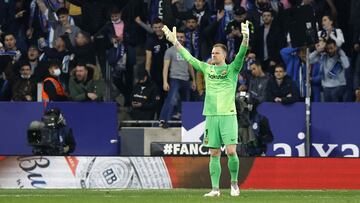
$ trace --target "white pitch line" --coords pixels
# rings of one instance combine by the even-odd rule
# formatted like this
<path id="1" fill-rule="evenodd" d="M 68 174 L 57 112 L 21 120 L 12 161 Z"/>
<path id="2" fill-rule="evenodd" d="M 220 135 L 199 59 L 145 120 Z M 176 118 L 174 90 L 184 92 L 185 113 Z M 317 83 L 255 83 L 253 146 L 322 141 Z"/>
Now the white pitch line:
<path id="1" fill-rule="evenodd" d="M 48 196 L 55 197 L 66 197 L 70 195 L 66 195 L 54 194 L 56 195 L 51 194 L 47 195 L 33 194 L 20 194 L 22 195 L 16 194 L 18 195 L 10 194 L 0 194 L 0 197 L 14 197 L 18 198 L 23 197 L 50 197 Z"/>

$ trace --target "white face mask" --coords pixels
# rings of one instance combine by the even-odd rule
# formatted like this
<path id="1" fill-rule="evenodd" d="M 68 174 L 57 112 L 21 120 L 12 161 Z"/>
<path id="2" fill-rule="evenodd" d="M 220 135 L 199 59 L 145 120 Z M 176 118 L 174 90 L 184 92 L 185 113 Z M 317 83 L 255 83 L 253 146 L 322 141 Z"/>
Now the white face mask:
<path id="1" fill-rule="evenodd" d="M 121 18 L 117 19 L 119 20 L 113 21 L 112 22 L 113 24 L 117 24 L 121 22 Z"/>
<path id="2" fill-rule="evenodd" d="M 227 5 L 224 5 L 224 10 L 227 11 L 232 11 L 233 9 L 233 5 L 231 4 Z"/>
<path id="3" fill-rule="evenodd" d="M 26 79 L 28 79 L 32 76 L 30 75 L 21 75 L 21 78 Z"/>
<path id="4" fill-rule="evenodd" d="M 53 75 L 53 76 L 57 77 L 60 76 L 61 72 L 61 70 L 57 68 L 57 69 L 54 70 Z"/>

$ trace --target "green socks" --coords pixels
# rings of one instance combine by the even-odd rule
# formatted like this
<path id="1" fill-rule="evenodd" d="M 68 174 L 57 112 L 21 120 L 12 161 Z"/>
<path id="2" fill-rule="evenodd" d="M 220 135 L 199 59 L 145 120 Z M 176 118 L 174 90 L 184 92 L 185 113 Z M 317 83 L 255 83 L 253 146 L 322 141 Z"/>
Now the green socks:
<path id="1" fill-rule="evenodd" d="M 237 155 L 238 154 L 233 154 L 235 155 L 228 155 L 228 166 L 230 173 L 231 178 L 231 182 L 237 182 L 238 180 L 239 164 L 239 159 Z"/>
<path id="2" fill-rule="evenodd" d="M 212 186 L 213 189 L 219 189 L 219 186 L 221 171 L 220 156 L 210 156 L 209 168 Z M 229 155 L 228 158 L 228 167 L 230 172 L 231 180 L 232 183 L 237 183 L 238 179 L 239 165 L 239 159 L 236 153 L 233 155 Z"/>
<path id="3" fill-rule="evenodd" d="M 219 189 L 220 176 L 221 172 L 220 156 L 210 156 L 209 168 L 211 180 L 213 190 L 214 189 Z"/>

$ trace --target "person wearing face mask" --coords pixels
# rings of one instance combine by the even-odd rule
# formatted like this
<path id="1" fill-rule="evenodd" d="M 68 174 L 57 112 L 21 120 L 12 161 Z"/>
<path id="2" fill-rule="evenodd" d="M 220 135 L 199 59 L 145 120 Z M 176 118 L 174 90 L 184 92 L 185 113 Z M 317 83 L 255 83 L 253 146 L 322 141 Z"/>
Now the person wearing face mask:
<path id="1" fill-rule="evenodd" d="M 20 77 L 17 78 L 12 86 L 12 96 L 11 100 L 14 101 L 36 101 L 36 85 L 32 77 L 31 67 L 29 63 L 27 62 L 21 62 L 20 65 Z"/>
<path id="2" fill-rule="evenodd" d="M 60 69 L 59 62 L 53 60 L 50 64 L 49 69 L 48 67 L 49 74 L 43 81 L 42 100 L 45 101 L 64 101 L 68 100 L 67 95 L 67 94 L 64 89 L 59 80 L 59 76 L 61 75 L 61 71 Z"/>
<path id="3" fill-rule="evenodd" d="M 132 119 L 137 120 L 154 120 L 155 113 L 160 100 L 160 93 L 158 88 L 156 84 L 152 81 L 144 67 L 140 67 L 137 73 L 138 82 L 135 85 L 131 97 L 131 104 L 132 108 L 131 115 Z"/>

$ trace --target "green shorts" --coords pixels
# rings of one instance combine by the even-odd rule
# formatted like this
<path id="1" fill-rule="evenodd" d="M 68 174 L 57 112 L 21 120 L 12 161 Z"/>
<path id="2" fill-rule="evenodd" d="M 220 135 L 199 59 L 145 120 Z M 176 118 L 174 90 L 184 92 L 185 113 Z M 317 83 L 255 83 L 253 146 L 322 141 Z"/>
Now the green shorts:
<path id="1" fill-rule="evenodd" d="M 227 145 L 236 144 L 238 143 L 238 126 L 237 119 L 236 115 L 216 115 L 214 116 L 206 116 L 205 132 L 204 135 L 203 143 L 206 147 L 215 148 L 219 148 L 223 145 Z"/>

